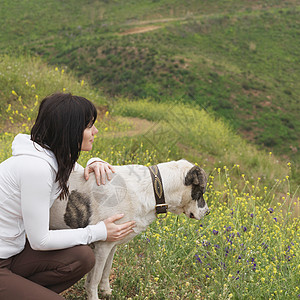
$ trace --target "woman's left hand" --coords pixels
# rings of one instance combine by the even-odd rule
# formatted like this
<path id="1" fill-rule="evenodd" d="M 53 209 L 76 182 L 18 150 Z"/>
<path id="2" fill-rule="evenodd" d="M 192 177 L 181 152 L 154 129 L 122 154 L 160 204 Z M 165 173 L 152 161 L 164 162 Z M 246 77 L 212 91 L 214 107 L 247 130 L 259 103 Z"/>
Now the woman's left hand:
<path id="1" fill-rule="evenodd" d="M 106 182 L 106 176 L 108 180 L 111 180 L 112 173 L 115 173 L 113 166 L 106 162 L 95 161 L 89 165 L 84 169 L 84 176 L 87 181 L 89 178 L 89 173 L 95 172 L 96 181 L 98 185 L 105 184 Z"/>

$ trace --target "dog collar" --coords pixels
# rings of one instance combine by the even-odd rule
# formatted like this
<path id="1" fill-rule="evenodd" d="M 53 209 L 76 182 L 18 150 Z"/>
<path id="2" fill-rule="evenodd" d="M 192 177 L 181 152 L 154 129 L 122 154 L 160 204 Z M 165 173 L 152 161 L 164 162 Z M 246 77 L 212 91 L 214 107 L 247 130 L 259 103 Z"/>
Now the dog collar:
<path id="1" fill-rule="evenodd" d="M 164 218 L 167 216 L 167 212 L 168 206 L 165 202 L 164 192 L 163 188 L 161 175 L 157 165 L 147 167 L 149 168 L 152 180 L 154 192 L 156 203 L 155 210 L 156 208 L 156 218 L 157 216 L 157 219 L 159 214 L 163 214 L 165 215 L 159 218 Z"/>

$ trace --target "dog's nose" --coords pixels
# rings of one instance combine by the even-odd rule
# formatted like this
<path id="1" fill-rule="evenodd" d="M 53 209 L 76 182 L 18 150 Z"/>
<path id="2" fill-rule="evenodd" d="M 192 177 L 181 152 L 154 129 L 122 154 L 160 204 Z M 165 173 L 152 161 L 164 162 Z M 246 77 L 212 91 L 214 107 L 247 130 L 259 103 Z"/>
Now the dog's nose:
<path id="1" fill-rule="evenodd" d="M 209 215 L 210 214 L 210 210 L 208 210 L 205 214 L 205 215 Z"/>
<path id="2" fill-rule="evenodd" d="M 190 213 L 190 218 L 195 218 L 193 214 L 194 213 Z"/>

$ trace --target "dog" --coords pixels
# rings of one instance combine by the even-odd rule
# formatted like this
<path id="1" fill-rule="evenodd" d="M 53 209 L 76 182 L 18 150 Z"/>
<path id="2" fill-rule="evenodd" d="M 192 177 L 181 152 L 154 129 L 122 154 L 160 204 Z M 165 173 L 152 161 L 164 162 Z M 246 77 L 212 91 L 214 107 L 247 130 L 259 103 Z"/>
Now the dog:
<path id="1" fill-rule="evenodd" d="M 109 279 L 114 253 L 118 244 L 126 243 L 147 228 L 157 217 L 155 192 L 164 193 L 165 201 L 168 212 L 176 214 L 184 213 L 187 217 L 199 220 L 209 213 L 209 209 L 203 197 L 207 182 L 207 175 L 203 169 L 185 160 L 164 162 L 157 165 L 162 180 L 155 183 L 152 179 L 151 171 L 147 166 L 137 165 L 114 166 L 116 172 L 112 174 L 112 178 L 104 185 L 97 186 L 94 176 L 90 176 L 88 181 L 84 180 L 83 170 L 71 172 L 69 183 L 70 192 L 68 199 L 55 201 L 50 211 L 50 229 L 82 228 L 90 224 L 95 224 L 115 214 L 124 213 L 124 217 L 115 223 L 121 223 L 132 220 L 137 221 L 133 232 L 120 241 L 114 242 L 95 242 L 93 246 L 96 262 L 92 270 L 88 273 L 85 286 L 89 300 L 98 300 L 98 287 L 102 292 L 103 297 L 111 295 Z M 154 174 L 154 180 L 159 180 Z"/>

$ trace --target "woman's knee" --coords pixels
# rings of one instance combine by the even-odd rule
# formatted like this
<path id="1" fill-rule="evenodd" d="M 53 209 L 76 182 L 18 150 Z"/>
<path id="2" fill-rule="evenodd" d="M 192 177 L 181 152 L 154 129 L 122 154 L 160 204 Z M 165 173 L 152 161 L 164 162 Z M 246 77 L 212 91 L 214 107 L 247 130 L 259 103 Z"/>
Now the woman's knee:
<path id="1" fill-rule="evenodd" d="M 74 252 L 75 252 L 73 257 L 81 266 L 85 273 L 89 272 L 93 267 L 95 263 L 95 256 L 93 251 L 89 246 L 85 245 L 81 245 L 73 248 Z"/>

